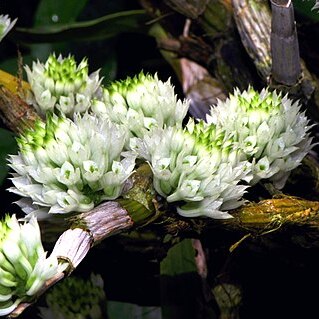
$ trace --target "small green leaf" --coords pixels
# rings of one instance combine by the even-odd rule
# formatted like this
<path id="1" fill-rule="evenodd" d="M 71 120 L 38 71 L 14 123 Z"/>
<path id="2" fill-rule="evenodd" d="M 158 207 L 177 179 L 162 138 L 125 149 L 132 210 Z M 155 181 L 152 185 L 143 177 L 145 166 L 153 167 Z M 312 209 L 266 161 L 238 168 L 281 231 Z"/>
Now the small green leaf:
<path id="1" fill-rule="evenodd" d="M 161 263 L 160 267 L 161 271 L 161 275 L 165 275 L 172 276 L 179 275 L 191 272 L 198 272 L 195 263 L 195 250 L 192 244 L 191 239 L 185 239 L 180 242 L 172 247 L 168 252 L 167 256 L 165 258 Z"/>
<path id="2" fill-rule="evenodd" d="M 114 13 L 93 20 L 59 25 L 52 25 L 39 28 L 17 28 L 10 34 L 15 41 L 20 41 L 26 43 L 40 43 L 57 42 L 75 40 L 81 41 L 82 40 L 99 40 L 113 37 L 121 33 L 126 32 L 145 33 L 147 29 L 146 23 L 149 19 L 149 17 L 144 10 L 132 10 Z"/>
<path id="3" fill-rule="evenodd" d="M 159 217 L 159 213 L 156 208 L 155 201 L 156 194 L 153 188 L 153 174 L 148 164 L 142 164 L 131 177 L 131 180 L 133 184 L 131 188 L 127 192 L 123 194 L 123 198 L 117 200 L 123 208 L 127 210 L 132 219 L 137 225 L 141 225 L 146 223 L 150 223 Z"/>
<path id="4" fill-rule="evenodd" d="M 8 154 L 13 154 L 17 152 L 17 146 L 14 134 L 11 132 L 7 130 L 0 128 L 0 183 L 1 185 L 3 181 L 7 175 L 8 172 L 7 159 Z"/>

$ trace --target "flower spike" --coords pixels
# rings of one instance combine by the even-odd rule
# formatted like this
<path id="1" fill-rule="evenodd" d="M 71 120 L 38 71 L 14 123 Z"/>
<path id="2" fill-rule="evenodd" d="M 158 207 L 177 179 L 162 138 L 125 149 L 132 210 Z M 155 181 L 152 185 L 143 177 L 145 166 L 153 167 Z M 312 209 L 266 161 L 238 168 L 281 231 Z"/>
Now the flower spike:
<path id="1" fill-rule="evenodd" d="M 133 136 L 141 137 L 150 130 L 157 127 L 162 128 L 165 126 L 176 126 L 181 127 L 189 107 L 189 101 L 185 100 L 184 101 L 178 100 L 173 87 L 169 80 L 165 82 L 159 80 L 157 74 L 153 76 L 149 74 L 145 74 L 142 72 L 132 78 L 128 77 L 126 80 L 114 82 L 104 89 L 103 94 L 103 99 L 94 101 L 92 107 L 92 111 L 102 116 L 110 118 L 111 121 L 126 126 Z"/>
<path id="2" fill-rule="evenodd" d="M 31 198 L 32 205 L 37 205 L 42 209 L 38 212 L 48 217 L 47 213 L 54 214 L 63 214 L 73 212 L 87 212 L 103 200 L 115 199 L 120 195 L 125 182 L 132 172 L 135 164 L 135 157 L 129 156 L 124 158 L 121 154 L 126 140 L 126 131 L 104 119 L 86 113 L 82 116 L 77 114 L 74 121 L 62 115 L 58 116 L 54 114 L 48 115 L 46 123 L 38 122 L 33 130 L 29 130 L 18 138 L 19 154 L 9 156 L 9 165 L 15 172 L 12 179 L 14 186 L 8 190 L 27 198 L 18 202 L 23 210 L 28 214 L 30 207 L 29 203 Z"/>
<path id="3" fill-rule="evenodd" d="M 255 91 L 251 86 L 245 91 L 241 92 L 236 88 L 234 92 L 225 102 L 219 101 L 217 105 L 211 108 L 210 113 L 207 117 L 208 124 L 213 124 L 225 130 L 234 132 L 234 139 L 237 143 L 243 157 L 253 164 L 253 177 L 251 184 L 255 184 L 262 179 L 270 179 L 278 189 L 282 188 L 285 184 L 290 172 L 299 165 L 304 157 L 313 148 L 312 139 L 309 133 L 311 126 L 304 112 L 301 112 L 301 104 L 297 101 L 293 101 L 286 96 L 282 96 L 282 94 L 275 91 L 271 92 L 267 87 L 260 92 Z"/>
<path id="4" fill-rule="evenodd" d="M 30 100 L 39 114 L 44 115 L 49 111 L 54 111 L 58 110 L 70 117 L 75 113 L 83 113 L 87 111 L 91 105 L 91 100 L 99 93 L 101 80 L 99 77 L 99 70 L 89 75 L 88 72 L 88 64 L 87 59 L 83 59 L 78 66 L 73 56 L 70 55 L 64 59 L 61 54 L 57 57 L 52 53 L 44 64 L 38 61 L 33 63 L 32 68 L 25 66 L 27 77 L 31 87 L 33 95 Z"/>
<path id="5" fill-rule="evenodd" d="M 10 216 L 8 214 L 0 224 L 0 317 L 10 313 L 16 308 L 19 303 L 32 300 L 47 280 L 51 278 L 58 273 L 64 271 L 67 264 L 59 264 L 57 258 L 54 256 L 47 257 L 42 245 L 39 224 L 34 216 L 29 221 L 22 224 L 18 222 L 15 215 Z"/>
<path id="6" fill-rule="evenodd" d="M 215 146 L 205 139 L 204 132 L 199 128 L 202 124 L 189 123 L 185 130 L 174 127 L 154 130 L 140 139 L 131 139 L 131 146 L 139 155 L 149 162 L 154 175 L 154 189 L 169 202 L 176 204 L 178 214 L 187 217 L 206 216 L 219 219 L 230 218 L 227 210 L 235 208 L 242 204 L 242 198 L 247 186 L 239 184 L 243 180 L 249 180 L 250 170 L 250 164 L 246 161 L 241 161 L 235 148 L 220 146 L 216 142 Z M 226 136 L 224 135 L 225 145 L 228 145 Z"/>

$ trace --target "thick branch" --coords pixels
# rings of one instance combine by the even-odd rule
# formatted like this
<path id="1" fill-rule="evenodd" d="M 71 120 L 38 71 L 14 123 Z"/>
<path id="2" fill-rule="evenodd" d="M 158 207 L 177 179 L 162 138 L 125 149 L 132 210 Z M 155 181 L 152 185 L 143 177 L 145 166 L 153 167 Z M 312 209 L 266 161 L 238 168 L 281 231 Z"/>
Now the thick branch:
<path id="1" fill-rule="evenodd" d="M 224 222 L 225 227 L 238 231 L 241 229 L 245 232 L 254 235 L 264 234 L 275 231 L 280 228 L 290 225 L 300 226 L 305 225 L 311 226 L 317 228 L 319 227 L 319 202 L 315 201 L 310 201 L 291 196 L 284 196 L 281 198 L 276 198 L 264 200 L 257 203 L 253 203 L 243 206 L 239 209 L 233 212 L 234 218 Z"/>
<path id="2" fill-rule="evenodd" d="M 11 130 L 16 133 L 22 133 L 26 127 L 32 127 L 35 121 L 40 118 L 33 107 L 29 105 L 22 99 L 18 95 L 14 93 L 4 86 L 0 86 L 0 117 L 6 126 Z"/>
<path id="3" fill-rule="evenodd" d="M 250 0 L 232 0 L 235 22 L 243 44 L 247 52 L 256 66 L 264 81 L 266 82 L 270 76 L 271 68 L 270 42 L 271 20 L 271 14 L 267 2 Z"/>

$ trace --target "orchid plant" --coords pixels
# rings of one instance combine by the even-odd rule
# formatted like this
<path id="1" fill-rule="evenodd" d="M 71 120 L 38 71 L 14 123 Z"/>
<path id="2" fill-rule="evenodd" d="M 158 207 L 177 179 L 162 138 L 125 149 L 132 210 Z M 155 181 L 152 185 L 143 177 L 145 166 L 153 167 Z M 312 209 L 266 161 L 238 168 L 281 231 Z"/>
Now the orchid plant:
<path id="1" fill-rule="evenodd" d="M 268 180 L 280 189 L 284 186 L 291 171 L 298 166 L 313 146 L 310 131 L 311 125 L 301 107 L 300 103 L 267 88 L 258 93 L 252 86 L 241 92 L 238 88 L 227 99 L 212 106 L 206 120 L 186 119 L 190 101 L 178 99 L 170 80 L 163 81 L 156 75 L 141 73 L 131 78 L 102 85 L 99 70 L 89 74 L 88 60 L 84 59 L 77 65 L 74 57 L 51 54 L 45 64 L 38 61 L 25 68 L 31 90 L 27 100 L 41 116 L 32 129 L 28 129 L 17 138 L 19 153 L 8 157 L 8 164 L 13 172 L 11 191 L 23 197 L 17 202 L 26 215 L 23 223 L 14 216 L 7 216 L 0 224 L 0 315 L 9 314 L 19 303 L 34 298 L 46 281 L 65 269 L 65 264 L 59 262 L 56 256 L 47 257 L 41 242 L 40 230 L 37 220 L 87 212 L 102 202 L 119 199 L 132 185 L 130 178 L 139 165 L 147 163 L 152 171 L 154 191 L 161 197 L 182 217 L 208 217 L 216 219 L 232 218 L 231 210 L 243 205 L 245 192 L 261 180 Z M 0 41 L 14 25 L 8 16 L 0 15 Z"/>

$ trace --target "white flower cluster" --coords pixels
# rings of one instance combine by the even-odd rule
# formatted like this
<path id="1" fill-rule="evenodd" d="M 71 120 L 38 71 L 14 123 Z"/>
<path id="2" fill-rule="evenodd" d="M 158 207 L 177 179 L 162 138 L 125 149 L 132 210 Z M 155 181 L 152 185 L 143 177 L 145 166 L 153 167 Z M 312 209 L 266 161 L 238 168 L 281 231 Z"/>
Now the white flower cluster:
<path id="1" fill-rule="evenodd" d="M 39 61 L 33 62 L 32 69 L 28 66 L 24 66 L 33 95 L 31 98 L 31 102 L 34 106 L 39 114 L 45 115 L 47 111 L 52 111 L 56 109 L 61 111 L 68 116 L 72 117 L 74 113 L 83 113 L 87 111 L 91 105 L 92 99 L 99 93 L 101 80 L 99 77 L 99 70 L 89 75 L 88 72 L 88 63 L 86 59 L 82 60 L 78 66 L 73 56 L 69 56 L 64 59 L 60 54 L 57 58 L 53 53 L 44 64 Z"/>
<path id="2" fill-rule="evenodd" d="M 15 24 L 17 20 L 18 19 L 16 19 L 11 22 L 11 20 L 9 16 L 7 15 L 2 15 L 4 14 L 0 15 L 0 42 L 8 33 L 13 27 Z"/>
<path id="3" fill-rule="evenodd" d="M 154 189 L 169 202 L 175 202 L 179 214 L 187 217 L 206 216 L 219 219 L 232 217 L 225 211 L 236 208 L 242 204 L 241 199 L 247 187 L 238 183 L 241 181 L 250 179 L 250 164 L 246 161 L 240 161 L 237 151 L 230 148 L 227 136 L 223 137 L 224 142 L 221 146 L 217 144 L 207 144 L 201 133 L 201 123 L 195 125 L 192 121 L 185 130 L 174 127 L 155 130 L 141 139 L 131 139 L 132 148 L 151 165 L 154 176 Z M 208 132 L 213 135 L 213 125 Z"/>
<path id="4" fill-rule="evenodd" d="M 13 216 L 6 216 L 4 220 L 0 222 L 0 316 L 4 316 L 10 313 L 16 308 L 18 304 L 24 301 L 30 301 L 42 287 L 46 280 L 51 278 L 58 273 L 64 271 L 67 264 L 63 264 L 59 265 L 56 257 L 52 256 L 46 258 L 46 253 L 43 248 L 40 235 L 40 230 L 37 221 L 33 216 L 28 223 L 19 224 L 14 214 Z"/>
<path id="5" fill-rule="evenodd" d="M 300 112 L 300 104 L 267 89 L 257 92 L 251 87 L 241 93 L 238 89 L 224 102 L 220 101 L 212 107 L 206 121 L 190 121 L 184 129 L 183 122 L 189 107 L 189 101 L 178 100 L 170 81 L 163 82 L 154 76 L 142 72 L 135 77 L 113 82 L 103 89 L 101 97 L 95 95 L 100 83 L 97 72 L 88 82 L 87 61 L 82 61 L 78 67 L 72 57 L 64 58 L 52 55 L 45 64 L 35 63 L 32 71 L 26 66 L 29 80 L 36 96 L 49 102 L 41 111 L 58 109 L 75 120 L 67 119 L 63 116 L 48 116 L 47 124 L 39 123 L 36 130 L 25 134 L 19 139 L 20 155 L 10 157 L 10 165 L 17 173 L 12 180 L 15 186 L 12 191 L 31 199 L 33 203 L 52 213 L 82 212 L 89 210 L 102 201 L 116 198 L 121 195 L 124 183 L 133 171 L 136 156 L 149 163 L 154 173 L 154 186 L 157 192 L 169 202 L 175 204 L 179 214 L 190 217 L 203 215 L 218 218 L 230 217 L 226 211 L 239 206 L 248 185 L 253 185 L 262 179 L 268 179 L 282 189 L 291 170 L 298 166 L 312 146 L 309 131 L 309 122 L 304 113 Z M 77 101 L 79 95 L 83 94 L 87 102 L 83 108 L 65 100 L 66 96 Z M 27 213 L 28 199 L 18 201 Z M 88 109 L 84 116 L 77 114 Z"/>
<path id="6" fill-rule="evenodd" d="M 253 185 L 262 179 L 269 179 L 278 188 L 282 188 L 287 180 L 290 171 L 299 165 L 312 146 L 312 139 L 309 132 L 309 122 L 304 113 L 300 111 L 300 104 L 267 89 L 257 92 L 250 86 L 247 91 L 241 92 L 237 89 L 225 102 L 219 101 L 217 105 L 211 108 L 210 113 L 207 117 L 207 122 L 200 121 L 196 124 L 191 120 L 185 130 L 170 128 L 166 128 L 152 132 L 141 139 L 131 139 L 131 146 L 137 154 L 149 162 L 152 168 L 154 176 L 154 184 L 156 191 L 170 202 L 175 202 L 178 206 L 177 210 L 180 215 L 192 217 L 202 215 L 218 218 L 226 218 L 230 216 L 223 211 L 238 207 L 242 203 L 241 199 L 248 184 Z"/>
<path id="7" fill-rule="evenodd" d="M 186 100 L 182 101 L 177 98 L 175 91 L 169 80 L 165 82 L 160 81 L 156 74 L 153 76 L 142 72 L 133 78 L 128 77 L 126 80 L 114 82 L 103 90 L 103 99 L 94 101 L 91 108 L 93 112 L 101 116 L 109 118 L 113 122 L 123 125 L 131 132 L 133 136 L 141 137 L 152 128 L 168 126 L 175 126 L 180 127 L 189 107 L 189 101 Z"/>
<path id="8" fill-rule="evenodd" d="M 283 97 L 275 91 L 271 92 L 267 89 L 264 89 L 260 92 L 255 91 L 251 86 L 246 91 L 240 92 L 237 88 L 234 92 L 225 102 L 219 101 L 217 105 L 211 108 L 210 113 L 207 117 L 207 122 L 221 128 L 226 131 L 233 132 L 235 144 L 243 154 L 243 158 L 246 159 L 252 163 L 253 178 L 251 184 L 255 184 L 262 179 L 268 179 L 273 182 L 276 187 L 280 189 L 284 186 L 291 170 L 297 167 L 305 156 L 313 146 L 309 131 L 311 127 L 305 113 L 300 111 L 301 106 L 298 102 L 294 102 L 286 96 Z"/>
<path id="9" fill-rule="evenodd" d="M 59 214 L 88 211 L 103 200 L 109 200 L 117 198 L 121 193 L 124 183 L 133 171 L 136 159 L 132 156 L 123 158 L 121 155 L 126 138 L 126 132 L 119 127 L 103 119 L 86 113 L 82 116 L 78 114 L 73 121 L 63 116 L 51 115 L 47 117 L 46 123 L 38 122 L 33 130 L 28 131 L 18 139 L 20 153 L 9 157 L 10 166 L 17 173 L 13 175 L 12 181 L 15 186 L 8 190 L 28 198 L 17 201 L 27 214 L 35 207 L 29 205 L 29 197 L 33 205 L 37 205 L 41 208 L 35 212 L 38 216 L 47 216 L 47 213 Z"/>

